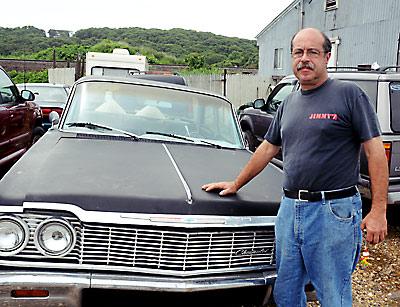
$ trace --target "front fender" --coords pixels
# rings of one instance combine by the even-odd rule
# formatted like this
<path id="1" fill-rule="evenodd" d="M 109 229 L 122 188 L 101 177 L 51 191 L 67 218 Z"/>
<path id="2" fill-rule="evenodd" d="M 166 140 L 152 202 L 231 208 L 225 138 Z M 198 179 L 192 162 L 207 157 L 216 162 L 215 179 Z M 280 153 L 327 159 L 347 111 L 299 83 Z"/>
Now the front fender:
<path id="1" fill-rule="evenodd" d="M 250 116 L 246 114 L 242 114 L 239 119 L 239 123 L 242 130 L 243 131 L 249 130 L 250 131 L 254 134 L 254 126 Z"/>

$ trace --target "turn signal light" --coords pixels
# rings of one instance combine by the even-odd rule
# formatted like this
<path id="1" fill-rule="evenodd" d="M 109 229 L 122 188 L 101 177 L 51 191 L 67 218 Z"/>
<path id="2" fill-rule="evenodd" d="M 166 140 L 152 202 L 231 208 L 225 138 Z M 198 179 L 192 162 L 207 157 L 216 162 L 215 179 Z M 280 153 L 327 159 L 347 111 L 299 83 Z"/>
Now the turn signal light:
<path id="1" fill-rule="evenodd" d="M 47 290 L 38 289 L 34 289 L 32 290 L 12 290 L 11 292 L 11 296 L 15 298 L 40 297 L 48 297 L 49 295 L 49 291 Z"/>
<path id="2" fill-rule="evenodd" d="M 392 143 L 390 142 L 383 142 L 386 156 L 389 166 L 390 166 L 390 160 L 392 148 Z"/>
<path id="3" fill-rule="evenodd" d="M 41 108 L 42 112 L 43 112 L 43 116 L 45 116 L 45 117 L 49 115 L 51 113 L 49 112 L 56 111 L 61 117 L 61 114 L 63 110 L 62 108 Z"/>

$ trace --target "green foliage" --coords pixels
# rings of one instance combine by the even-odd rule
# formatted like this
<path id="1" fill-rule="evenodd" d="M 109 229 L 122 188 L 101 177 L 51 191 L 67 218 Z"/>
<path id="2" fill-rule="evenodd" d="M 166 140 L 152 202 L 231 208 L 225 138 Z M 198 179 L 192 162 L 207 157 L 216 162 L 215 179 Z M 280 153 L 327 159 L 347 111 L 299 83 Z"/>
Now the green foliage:
<path id="1" fill-rule="evenodd" d="M 29 72 L 18 72 L 14 70 L 8 72 L 8 73 L 14 82 L 15 83 L 44 83 L 48 82 L 48 71 L 46 70 L 41 71 L 37 72 L 27 71 Z"/>
<path id="2" fill-rule="evenodd" d="M 189 66 L 190 69 L 200 69 L 205 67 L 205 58 L 203 55 L 196 53 L 192 53 L 188 55 L 187 55 L 185 59 L 185 63 Z"/>
<path id="3" fill-rule="evenodd" d="M 71 38 L 66 35 L 54 37 L 46 37 L 45 31 L 33 27 L 5 28 L 0 27 L 0 57 L 53 60 L 53 51 L 55 50 L 57 60 L 74 60 L 79 56 L 84 57 L 87 51 L 110 52 L 115 48 L 127 48 L 131 54 L 141 54 L 147 56 L 150 64 L 187 64 L 193 69 L 208 69 L 212 66 L 220 67 L 235 66 L 253 68 L 258 66 L 258 51 L 255 41 L 237 38 L 221 36 L 206 32 L 199 32 L 191 30 L 177 29 L 166 30 L 135 28 L 137 27 L 115 29 L 107 28 L 91 28 L 77 31 Z"/>

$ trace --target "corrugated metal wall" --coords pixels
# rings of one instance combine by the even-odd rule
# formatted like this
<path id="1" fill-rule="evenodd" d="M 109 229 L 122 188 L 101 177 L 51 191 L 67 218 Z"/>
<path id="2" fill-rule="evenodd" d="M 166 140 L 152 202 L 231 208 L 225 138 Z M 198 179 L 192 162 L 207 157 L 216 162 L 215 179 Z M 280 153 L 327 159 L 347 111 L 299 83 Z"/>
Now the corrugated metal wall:
<path id="1" fill-rule="evenodd" d="M 324 7 L 325 0 L 306 0 L 304 4 L 304 27 L 315 27 L 320 29 L 332 38 L 338 37 L 340 41 L 338 46 L 337 61 L 337 66 L 356 66 L 360 64 L 371 64 L 375 62 L 382 66 L 396 65 L 399 33 L 400 33 L 400 0 L 338 0 L 338 9 L 325 12 Z M 299 12 L 300 4 L 294 7 L 276 23 L 258 37 L 258 44 L 260 48 L 260 65 L 259 74 L 266 77 L 278 73 L 273 68 L 273 51 L 277 44 L 289 49 L 291 36 L 296 32 L 299 26 L 300 18 Z M 281 72 L 285 75 L 291 73 L 290 64 L 291 60 L 289 52 L 284 52 L 284 66 Z"/>
<path id="2" fill-rule="evenodd" d="M 299 5 L 295 6 L 291 9 L 288 13 L 276 20 L 274 25 L 265 32 L 257 41 L 259 48 L 259 70 L 258 74 L 265 77 L 280 76 L 284 76 L 289 74 L 292 72 L 291 67 L 290 44 L 291 37 L 299 30 L 299 21 L 300 7 Z M 282 69 L 274 69 L 274 49 L 283 48 L 283 64 Z"/>

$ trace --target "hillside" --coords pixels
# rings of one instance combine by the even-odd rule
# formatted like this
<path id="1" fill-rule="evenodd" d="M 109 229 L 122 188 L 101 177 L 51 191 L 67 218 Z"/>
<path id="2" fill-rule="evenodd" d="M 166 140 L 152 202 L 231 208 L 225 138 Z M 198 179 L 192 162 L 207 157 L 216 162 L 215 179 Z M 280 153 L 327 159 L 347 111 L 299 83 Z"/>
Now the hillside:
<path id="1" fill-rule="evenodd" d="M 235 66 L 254 68 L 258 63 L 258 52 L 256 41 L 222 36 L 207 32 L 199 32 L 191 30 L 177 29 L 166 30 L 137 28 L 136 27 L 115 29 L 107 28 L 91 28 L 77 31 L 70 38 L 66 35 L 58 37 L 46 37 L 45 31 L 31 26 L 16 28 L 0 28 L 0 57 L 39 59 L 51 59 L 55 48 L 58 60 L 74 60 L 78 55 L 82 56 L 88 51 L 95 51 L 108 52 L 117 47 L 128 48 L 131 53 L 140 53 L 147 56 L 150 63 L 159 64 L 188 64 L 200 67 L 212 67 Z"/>

